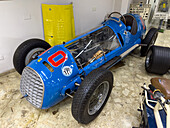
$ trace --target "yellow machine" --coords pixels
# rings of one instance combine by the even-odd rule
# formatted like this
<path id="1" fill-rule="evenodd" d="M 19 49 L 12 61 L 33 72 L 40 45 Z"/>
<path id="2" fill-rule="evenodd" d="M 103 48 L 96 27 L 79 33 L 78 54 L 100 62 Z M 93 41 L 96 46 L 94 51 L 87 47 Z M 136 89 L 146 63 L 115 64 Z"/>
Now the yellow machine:
<path id="1" fill-rule="evenodd" d="M 46 41 L 52 46 L 60 44 L 73 38 L 74 36 L 75 38 L 75 30 L 74 21 L 73 8 L 73 4 L 65 5 L 56 5 L 42 4 L 43 23 L 44 27 L 44 31 L 45 41 Z"/>

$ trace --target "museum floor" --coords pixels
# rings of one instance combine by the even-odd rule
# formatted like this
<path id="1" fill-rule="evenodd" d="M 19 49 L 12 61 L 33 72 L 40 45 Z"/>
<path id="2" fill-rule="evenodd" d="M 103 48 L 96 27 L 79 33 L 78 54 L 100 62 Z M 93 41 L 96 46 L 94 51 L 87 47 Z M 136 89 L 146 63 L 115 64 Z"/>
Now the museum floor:
<path id="1" fill-rule="evenodd" d="M 47 110 L 42 110 L 34 108 L 33 106 L 24 99 L 21 100 L 21 94 L 19 89 L 20 85 L 20 76 L 17 72 L 13 71 L 9 73 L 3 74 L 0 75 L 0 128 L 19 128 L 17 127 L 26 128 L 78 128 L 130 128 L 133 126 L 139 126 L 140 121 L 141 119 L 140 114 L 137 110 L 141 101 L 141 97 L 139 94 L 143 90 L 139 87 L 145 83 L 149 84 L 150 78 L 155 77 L 161 77 L 161 76 L 146 73 L 144 66 L 144 62 L 145 58 L 141 58 L 138 54 L 136 55 L 133 53 L 127 57 L 116 66 L 117 68 L 114 67 L 110 69 L 114 75 L 114 87 L 112 91 L 111 95 L 105 107 L 101 113 L 94 121 L 87 125 L 78 124 L 76 120 L 72 116 L 71 111 L 71 107 L 72 99 L 68 98 L 60 103 L 51 108 Z M 166 31 L 162 34 L 160 32 L 156 44 L 157 45 L 167 46 L 170 47 L 170 31 Z M 163 77 L 170 79 L 170 73 L 166 73 Z"/>

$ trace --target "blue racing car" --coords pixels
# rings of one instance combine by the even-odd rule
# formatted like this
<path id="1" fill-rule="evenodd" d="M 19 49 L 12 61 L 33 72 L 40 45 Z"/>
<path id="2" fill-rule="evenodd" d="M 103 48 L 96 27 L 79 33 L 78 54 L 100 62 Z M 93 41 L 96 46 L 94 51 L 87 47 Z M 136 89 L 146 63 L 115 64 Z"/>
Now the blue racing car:
<path id="1" fill-rule="evenodd" d="M 17 49 L 14 55 L 13 61 L 16 71 L 22 75 L 20 86 L 21 93 L 25 99 L 37 108 L 47 109 L 57 104 L 68 96 L 73 97 L 72 108 L 72 115 L 79 123 L 87 124 L 96 118 L 102 110 L 108 99 L 113 86 L 113 75 L 109 69 L 125 57 L 131 52 L 138 47 L 141 46 L 141 56 L 145 56 L 152 45 L 154 44 L 157 37 L 157 29 L 153 28 L 150 29 L 146 36 L 145 35 L 146 27 L 143 20 L 139 15 L 133 14 L 128 14 L 122 15 L 117 12 L 112 12 L 100 26 L 67 42 L 63 42 L 63 44 L 52 47 L 45 41 L 38 39 L 30 39 L 22 43 Z M 119 17 L 113 17 L 114 14 L 119 15 Z M 75 91 L 76 93 L 72 96 Z"/>

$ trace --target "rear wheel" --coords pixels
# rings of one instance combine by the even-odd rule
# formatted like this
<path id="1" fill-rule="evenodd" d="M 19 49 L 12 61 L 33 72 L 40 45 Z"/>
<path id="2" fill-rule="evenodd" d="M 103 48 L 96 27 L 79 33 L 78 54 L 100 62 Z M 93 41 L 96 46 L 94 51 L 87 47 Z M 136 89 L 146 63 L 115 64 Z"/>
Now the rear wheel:
<path id="1" fill-rule="evenodd" d="M 113 83 L 113 76 L 111 72 L 110 71 L 103 68 L 99 68 L 91 72 L 85 79 L 81 84 L 73 98 L 72 107 L 72 114 L 75 119 L 80 123 L 85 124 L 87 124 L 94 120 L 100 113 L 104 107 L 110 95 L 112 89 Z"/>
<path id="2" fill-rule="evenodd" d="M 142 44 L 145 44 L 147 46 L 141 46 L 141 56 L 146 56 L 146 55 L 148 52 L 151 46 L 153 46 L 155 44 L 158 34 L 158 30 L 155 28 L 151 28 L 148 32 L 145 38 L 145 39 L 142 40 Z"/>
<path id="3" fill-rule="evenodd" d="M 16 50 L 13 57 L 13 63 L 16 70 L 20 75 L 27 64 L 28 65 L 32 60 L 37 59 L 38 55 L 45 51 L 46 50 L 51 47 L 48 43 L 43 40 L 39 39 L 31 39 L 27 40 L 20 45 Z"/>
<path id="4" fill-rule="evenodd" d="M 158 74 L 161 75 L 165 74 L 169 69 L 170 67 L 170 48 L 157 46 L 152 46 L 148 53 L 146 57 L 145 64 L 145 68 L 147 72 L 152 73 Z"/>

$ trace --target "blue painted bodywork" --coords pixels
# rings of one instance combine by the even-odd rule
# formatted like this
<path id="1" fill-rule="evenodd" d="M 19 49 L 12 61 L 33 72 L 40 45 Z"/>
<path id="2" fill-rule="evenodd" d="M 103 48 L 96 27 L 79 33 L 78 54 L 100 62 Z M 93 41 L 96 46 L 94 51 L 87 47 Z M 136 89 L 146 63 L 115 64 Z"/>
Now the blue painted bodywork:
<path id="1" fill-rule="evenodd" d="M 151 128 L 157 128 L 155 117 L 154 112 L 154 110 L 147 105 L 145 101 L 144 105 L 145 107 L 144 106 L 145 110 L 144 109 L 145 113 L 144 112 L 146 119 L 145 117 L 145 122 L 148 122 L 148 126 L 146 127 Z M 164 110 L 160 110 L 159 112 L 163 126 L 163 128 L 166 128 L 166 120 L 167 116 L 165 111 Z M 156 104 L 154 103 L 150 103 L 150 106 L 151 104 L 154 108 Z M 152 100 L 154 99 L 150 99 L 148 100 Z M 150 95 L 149 93 L 148 95 Z"/>
<path id="2" fill-rule="evenodd" d="M 131 14 L 129 15 L 131 15 L 136 19 L 138 28 L 137 27 L 137 32 L 134 36 L 128 30 L 127 32 L 127 28 L 123 22 L 121 20 L 121 24 L 113 20 L 106 20 L 108 21 L 102 23 L 102 26 L 99 27 L 93 30 L 75 38 L 74 39 L 69 41 L 64 44 L 55 46 L 51 48 L 41 55 L 37 59 L 33 61 L 29 64 L 26 66 L 33 69 L 39 74 L 42 79 L 44 83 L 44 90 L 43 103 L 41 109 L 46 109 L 58 103 L 68 96 L 65 95 L 66 90 L 70 90 L 70 93 L 77 90 L 75 83 L 79 83 L 79 85 L 82 81 L 80 77 L 81 74 L 85 72 L 85 76 L 89 74 L 93 70 L 98 68 L 110 60 L 117 56 L 119 56 L 126 51 L 132 47 L 136 44 L 140 44 L 142 38 L 145 33 L 146 29 L 145 25 L 142 23 L 143 21 L 139 15 Z M 100 58 L 96 60 L 92 63 L 86 66 L 82 69 L 78 69 L 78 67 L 73 56 L 65 46 L 79 39 L 104 27 L 107 26 L 111 28 L 114 32 L 119 40 L 119 42 L 121 42 L 118 35 L 118 33 L 121 35 L 124 43 L 124 45 L 121 43 L 119 47 L 108 53 Z M 48 60 L 49 56 L 50 56 L 60 50 L 67 54 L 68 59 L 58 67 L 54 67 Z M 62 72 L 62 69 L 64 66 L 68 66 L 72 68 L 72 74 L 69 76 L 64 76 Z M 50 65 L 54 70 L 54 72 L 50 72 L 47 67 L 43 64 L 44 61 L 49 63 Z M 55 60 L 54 61 L 60 60 L 60 56 L 59 58 L 54 58 Z M 123 59 L 122 57 L 119 61 Z"/>

